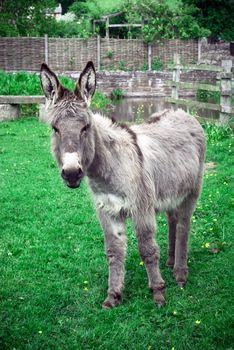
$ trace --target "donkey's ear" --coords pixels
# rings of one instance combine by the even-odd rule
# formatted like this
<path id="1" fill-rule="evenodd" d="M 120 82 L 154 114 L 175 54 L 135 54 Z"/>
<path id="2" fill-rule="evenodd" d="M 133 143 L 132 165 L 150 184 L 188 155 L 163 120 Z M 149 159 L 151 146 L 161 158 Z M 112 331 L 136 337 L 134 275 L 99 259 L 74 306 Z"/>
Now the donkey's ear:
<path id="1" fill-rule="evenodd" d="M 93 96 L 96 88 L 96 74 L 93 62 L 89 61 L 84 69 L 80 75 L 79 80 L 76 86 L 75 90 L 75 94 L 82 100 L 86 102 L 88 106 L 90 105 L 92 96 Z"/>
<path id="2" fill-rule="evenodd" d="M 47 65 L 48 64 L 43 63 L 41 66 L 40 77 L 42 88 L 47 99 L 48 99 L 54 102 L 54 103 L 58 101 L 63 95 L 64 90 L 57 77 L 54 72 L 53 73 Z"/>

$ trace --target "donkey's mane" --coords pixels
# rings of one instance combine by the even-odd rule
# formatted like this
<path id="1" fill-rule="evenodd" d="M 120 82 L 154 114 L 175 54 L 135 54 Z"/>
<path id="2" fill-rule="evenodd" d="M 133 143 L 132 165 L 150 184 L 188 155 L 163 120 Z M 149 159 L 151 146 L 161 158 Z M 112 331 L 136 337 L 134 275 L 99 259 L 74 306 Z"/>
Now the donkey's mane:
<path id="1" fill-rule="evenodd" d="M 123 129 L 128 132 L 131 137 L 133 143 L 137 151 L 139 158 L 140 161 L 143 162 L 143 155 L 141 150 L 138 144 L 137 140 L 137 136 L 135 132 L 127 125 L 124 123 L 117 123 L 117 127 L 119 127 Z"/>
<path id="2" fill-rule="evenodd" d="M 142 163 L 143 159 L 143 155 L 137 141 L 137 136 L 135 132 L 127 125 L 123 123 L 119 123 L 108 118 L 98 113 L 96 113 L 92 115 L 95 122 L 95 123 L 104 138 L 105 139 L 110 142 L 111 139 L 117 141 L 119 145 L 120 144 L 126 144 L 126 143 L 132 146 L 137 154 L 139 159 L 139 162 Z"/>
<path id="3" fill-rule="evenodd" d="M 160 112 L 157 112 L 151 115 L 147 121 L 148 124 L 159 122 L 161 119 L 161 117 L 163 117 L 167 115 L 170 111 L 171 110 L 167 109 Z"/>

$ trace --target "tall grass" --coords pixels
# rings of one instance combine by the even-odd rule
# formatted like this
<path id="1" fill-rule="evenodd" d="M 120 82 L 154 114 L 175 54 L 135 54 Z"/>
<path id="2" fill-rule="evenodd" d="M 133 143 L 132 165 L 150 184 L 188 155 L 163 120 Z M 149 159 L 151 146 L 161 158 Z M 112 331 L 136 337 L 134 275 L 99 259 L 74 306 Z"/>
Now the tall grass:
<path id="1" fill-rule="evenodd" d="M 7 73 L 0 71 L 0 95 L 44 95 L 41 87 L 40 80 L 38 74 L 32 74 L 24 72 L 19 72 L 14 74 L 10 73 Z M 92 108 L 99 110 L 105 110 L 111 102 L 102 92 L 97 90 L 95 95 L 92 101 Z M 65 76 L 61 75 L 59 79 L 63 86 L 72 91 L 75 87 L 75 81 Z M 32 111 L 30 108 L 28 112 Z"/>

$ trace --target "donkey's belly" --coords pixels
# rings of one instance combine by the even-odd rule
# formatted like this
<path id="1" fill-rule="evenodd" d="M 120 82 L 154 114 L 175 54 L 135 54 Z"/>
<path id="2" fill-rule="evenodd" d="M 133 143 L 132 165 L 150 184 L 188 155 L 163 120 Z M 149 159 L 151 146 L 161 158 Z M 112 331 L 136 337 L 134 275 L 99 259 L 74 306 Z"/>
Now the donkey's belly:
<path id="1" fill-rule="evenodd" d="M 94 200 L 95 204 L 98 209 L 101 209 L 108 214 L 112 216 L 119 216 L 119 214 L 123 214 L 127 216 L 131 215 L 132 210 L 130 202 L 128 201 L 126 197 L 124 198 L 121 197 L 113 194 L 97 193 L 93 193 Z"/>
<path id="2" fill-rule="evenodd" d="M 179 206 L 183 201 L 185 197 L 185 195 L 180 197 L 174 198 L 168 198 L 160 199 L 156 199 L 155 209 L 158 211 L 163 212 L 174 209 L 179 207 Z"/>

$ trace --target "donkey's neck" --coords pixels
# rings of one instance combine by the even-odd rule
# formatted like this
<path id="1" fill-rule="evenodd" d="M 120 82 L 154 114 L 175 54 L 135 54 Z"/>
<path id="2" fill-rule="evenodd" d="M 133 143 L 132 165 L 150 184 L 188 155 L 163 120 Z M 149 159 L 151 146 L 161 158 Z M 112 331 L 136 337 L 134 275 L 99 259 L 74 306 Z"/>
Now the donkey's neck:
<path id="1" fill-rule="evenodd" d="M 113 124 L 111 120 L 99 114 L 93 114 L 93 126 L 95 141 L 95 153 L 93 161 L 88 171 L 88 176 L 94 178 L 104 177 L 108 176 L 107 174 L 111 171 L 114 164 L 120 157 L 120 150 L 123 150 L 130 141 L 130 138 L 126 131 L 121 129 L 117 125 Z"/>
<path id="2" fill-rule="evenodd" d="M 108 190 L 114 190 L 117 185 L 121 187 L 121 182 L 124 181 L 124 174 L 127 170 L 126 164 L 130 164 L 134 159 L 137 165 L 139 157 L 133 136 L 129 130 L 121 127 L 114 123 L 110 120 L 98 114 L 93 114 L 93 125 L 95 136 L 95 153 L 93 161 L 88 170 L 87 174 L 90 180 L 90 184 L 93 190 L 98 191 L 102 191 L 103 187 Z"/>

